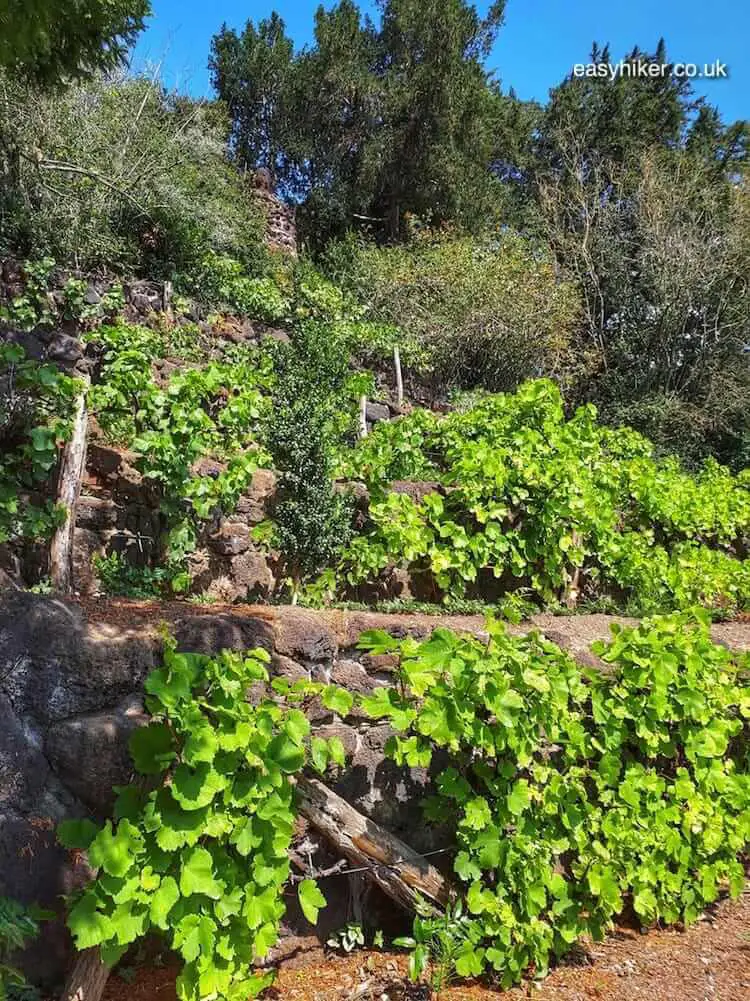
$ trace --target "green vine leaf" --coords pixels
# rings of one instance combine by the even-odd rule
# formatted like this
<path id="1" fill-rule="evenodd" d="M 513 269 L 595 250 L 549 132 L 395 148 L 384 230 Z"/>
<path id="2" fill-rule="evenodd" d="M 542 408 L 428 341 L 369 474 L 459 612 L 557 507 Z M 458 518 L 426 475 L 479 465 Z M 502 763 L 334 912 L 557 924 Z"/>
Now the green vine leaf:
<path id="1" fill-rule="evenodd" d="M 172 734 L 169 728 L 163 723 L 151 723 L 146 726 L 135 729 L 131 735 L 129 742 L 130 750 L 136 769 L 143 775 L 159 774 L 166 769 L 175 757 L 175 753 Z"/>
<path id="2" fill-rule="evenodd" d="M 108 821 L 91 843 L 88 851 L 89 861 L 94 868 L 101 868 L 111 876 L 120 877 L 126 875 L 135 864 L 137 855 L 143 848 L 143 839 L 137 828 L 127 820 L 121 820 L 113 831 L 112 823 Z"/>
<path id="3" fill-rule="evenodd" d="M 224 884 L 215 878 L 212 857 L 206 849 L 199 845 L 187 851 L 183 857 L 179 885 L 181 895 L 187 897 L 193 894 L 201 894 L 217 901 L 222 896 Z"/>
<path id="4" fill-rule="evenodd" d="M 309 922 L 314 925 L 317 923 L 318 914 L 320 909 L 326 906 L 326 901 L 316 882 L 310 879 L 305 879 L 298 885 L 298 897 L 300 905 L 304 915 Z"/>

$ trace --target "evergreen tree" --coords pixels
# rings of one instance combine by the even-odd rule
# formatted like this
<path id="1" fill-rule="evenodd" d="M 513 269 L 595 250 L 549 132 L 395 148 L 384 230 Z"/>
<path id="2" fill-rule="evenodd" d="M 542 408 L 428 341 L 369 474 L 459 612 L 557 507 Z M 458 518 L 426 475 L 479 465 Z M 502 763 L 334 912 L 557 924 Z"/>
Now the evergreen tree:
<path id="1" fill-rule="evenodd" d="M 541 126 L 539 141 L 539 153 L 542 164 L 558 168 L 561 155 L 560 145 L 573 135 L 580 149 L 602 160 L 625 165 L 653 146 L 676 146 L 682 139 L 689 119 L 696 106 L 690 80 L 671 75 L 665 44 L 662 38 L 651 55 L 637 46 L 623 59 L 626 69 L 614 76 L 578 77 L 572 73 L 557 87 L 552 90 Z M 659 77 L 638 76 L 635 72 L 639 63 L 659 63 L 667 68 Z M 595 43 L 589 58 L 592 64 L 608 64 L 613 60 L 608 46 L 600 47 Z"/>
<path id="2" fill-rule="evenodd" d="M 493 3 L 485 19 L 480 19 L 475 8 L 460 0 L 382 0 L 382 26 L 380 36 L 380 70 L 385 84 L 385 127 L 380 134 L 382 165 L 376 195 L 376 208 L 385 216 L 388 235 L 393 239 L 402 233 L 405 213 L 415 213 L 437 223 L 451 220 L 469 222 L 482 201 L 483 192 L 491 181 L 489 166 L 493 149 L 497 94 L 483 65 L 503 20 L 504 0 Z"/>
<path id="3" fill-rule="evenodd" d="M 291 109 L 289 105 L 290 78 L 293 66 L 293 44 L 286 34 L 284 22 L 275 11 L 270 18 L 260 22 L 257 29 L 250 20 L 241 35 L 224 25 L 212 41 L 209 63 L 213 85 L 228 108 L 232 124 L 231 141 L 238 164 L 246 168 L 264 167 L 278 174 L 288 153 Z"/>
<path id="4" fill-rule="evenodd" d="M 312 320 L 297 326 L 290 345 L 279 347 L 276 357 L 276 381 L 267 444 L 279 477 L 279 491 L 274 512 L 278 546 L 283 555 L 291 586 L 292 600 L 296 602 L 302 583 L 333 563 L 349 539 L 351 522 L 350 509 L 343 497 L 335 491 L 333 481 L 335 435 L 333 423 L 347 373 L 347 357 L 327 326 Z"/>
<path id="5" fill-rule="evenodd" d="M 261 163 L 274 169 L 280 190 L 301 202 L 301 223 L 321 241 L 363 218 L 391 239 L 403 234 L 408 213 L 439 223 L 451 220 L 468 226 L 485 219 L 498 179 L 490 168 L 498 155 L 497 140 L 503 107 L 500 90 L 483 66 L 503 18 L 504 0 L 495 1 L 483 20 L 466 0 L 381 0 L 381 21 L 377 27 L 363 17 L 353 0 L 342 0 L 329 11 L 317 10 L 314 45 L 293 56 L 288 40 L 281 45 L 269 25 L 283 26 L 276 14 L 257 29 L 249 22 L 241 37 L 224 28 L 213 41 L 211 63 L 214 86 L 232 113 L 234 153 L 245 163 Z"/>

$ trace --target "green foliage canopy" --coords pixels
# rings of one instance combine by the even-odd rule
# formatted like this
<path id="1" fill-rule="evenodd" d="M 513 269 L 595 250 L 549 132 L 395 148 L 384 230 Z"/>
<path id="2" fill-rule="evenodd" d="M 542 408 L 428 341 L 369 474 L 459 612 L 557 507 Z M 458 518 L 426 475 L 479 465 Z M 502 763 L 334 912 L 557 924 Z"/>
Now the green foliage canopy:
<path id="1" fill-rule="evenodd" d="M 484 197 L 493 185 L 486 168 L 494 149 L 500 98 L 483 65 L 502 20 L 505 1 L 493 3 L 484 20 L 463 0 L 416 2 L 412 0 L 386 0 L 381 5 L 381 23 L 377 27 L 349 0 L 343 0 L 327 12 L 321 8 L 316 15 L 314 45 L 295 55 L 277 13 L 256 28 L 250 21 L 241 35 L 225 26 L 213 40 L 210 66 L 216 91 L 231 111 L 234 152 L 248 166 L 265 166 L 276 178 L 281 190 L 303 202 L 302 218 L 315 241 L 350 226 L 355 215 L 370 215 L 390 237 L 402 236 L 406 213 L 429 214 L 436 222 L 456 218 L 477 220 L 490 204 Z"/>
<path id="2" fill-rule="evenodd" d="M 44 86 L 54 85 L 102 71 L 110 71 L 121 66 L 151 10 L 150 0 L 64 0 L 5 0 L 0 16 L 0 66 Z"/>

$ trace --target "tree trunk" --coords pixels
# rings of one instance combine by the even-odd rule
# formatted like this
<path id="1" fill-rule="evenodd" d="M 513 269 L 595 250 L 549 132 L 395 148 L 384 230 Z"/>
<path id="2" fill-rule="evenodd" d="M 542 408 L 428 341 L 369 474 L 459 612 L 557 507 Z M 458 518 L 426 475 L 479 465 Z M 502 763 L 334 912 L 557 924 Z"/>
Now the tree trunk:
<path id="1" fill-rule="evenodd" d="M 420 895 L 440 905 L 448 901 L 449 887 L 441 873 L 422 856 L 401 840 L 355 810 L 344 800 L 318 780 L 301 777 L 297 781 L 297 793 L 300 813 L 331 842 L 335 849 L 357 866 L 367 867 L 365 875 L 406 910 L 414 911 Z"/>
<path id="2" fill-rule="evenodd" d="M 88 413 L 86 403 L 86 393 L 89 385 L 87 377 L 77 401 L 72 434 L 63 451 L 58 482 L 57 503 L 65 508 L 64 520 L 54 533 L 50 546 L 49 571 L 53 589 L 62 594 L 68 594 L 72 588 L 72 555 L 75 526 L 75 511 L 85 466 Z"/>
<path id="3" fill-rule="evenodd" d="M 100 1001 L 109 976 L 110 970 L 101 960 L 99 947 L 94 947 L 81 952 L 67 981 L 61 996 L 61 1001 Z"/>

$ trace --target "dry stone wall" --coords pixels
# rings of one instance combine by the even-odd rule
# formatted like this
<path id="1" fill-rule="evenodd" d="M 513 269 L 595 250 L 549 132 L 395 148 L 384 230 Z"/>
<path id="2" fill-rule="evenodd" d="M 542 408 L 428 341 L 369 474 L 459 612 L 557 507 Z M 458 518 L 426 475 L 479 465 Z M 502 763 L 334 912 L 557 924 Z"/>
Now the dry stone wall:
<path id="1" fill-rule="evenodd" d="M 161 661 L 163 621 L 167 623 L 181 650 L 212 654 L 222 649 L 247 650 L 261 646 L 271 654 L 271 673 L 294 680 L 308 678 L 335 683 L 359 694 L 393 683 L 394 660 L 390 655 L 372 656 L 357 650 L 358 637 L 365 629 L 382 628 L 397 636 L 425 636 L 440 624 L 458 631 L 481 633 L 484 623 L 480 617 L 385 615 L 376 613 L 316 612 L 284 606 L 240 606 L 203 610 L 177 603 L 147 606 L 123 602 L 79 604 L 12 590 L 0 592 L 0 894 L 59 910 L 62 897 L 92 877 L 82 856 L 64 851 L 55 843 L 54 828 L 63 818 L 79 816 L 107 817 L 112 806 L 112 787 L 129 781 L 132 769 L 127 747 L 131 731 L 147 721 L 142 702 L 144 678 Z M 349 758 L 345 772 L 328 775 L 327 782 L 357 809 L 422 851 L 448 846 L 451 834 L 423 823 L 420 802 L 430 777 L 424 769 L 399 769 L 383 753 L 391 729 L 354 712 L 343 720 L 314 700 L 305 707 L 315 732 L 324 737 L 340 736 Z M 279 956 L 314 945 L 353 918 L 353 906 L 362 910 L 361 883 L 350 876 L 328 879 L 324 887 L 329 902 L 315 931 L 291 905 Z M 596 665 L 589 644 L 608 635 L 613 618 L 601 615 L 560 618 L 542 615 L 517 630 L 536 627 L 579 659 Z M 61 976 L 70 957 L 70 942 L 61 922 L 46 925 L 42 938 L 26 958 L 33 976 L 51 983 Z M 297 845 L 321 869 L 337 861 L 314 833 L 300 824 Z M 372 890 L 363 906 L 374 925 L 389 928 L 400 920 L 391 903 Z M 750 648 L 750 626 L 715 625 L 713 638 L 734 647 Z"/>
<path id="2" fill-rule="evenodd" d="M 63 818 L 87 815 L 105 819 L 113 805 L 113 786 L 129 782 L 132 771 L 127 742 L 133 729 L 147 722 L 142 700 L 144 678 L 160 661 L 163 642 L 159 623 L 166 618 L 180 650 L 212 654 L 222 649 L 248 650 L 260 646 L 271 652 L 273 675 L 331 681 L 361 693 L 391 683 L 392 667 L 387 658 L 366 658 L 356 648 L 356 641 L 366 622 L 289 608 L 242 607 L 237 611 L 201 613 L 179 605 L 158 607 L 151 611 L 109 603 L 87 615 L 79 604 L 12 590 L 0 592 L 0 894 L 59 911 L 61 899 L 92 877 L 83 856 L 61 850 L 53 832 Z M 342 720 L 317 701 L 307 707 L 315 732 L 324 737 L 340 736 L 350 760 L 345 776 L 330 784 L 354 806 L 419 848 L 435 847 L 435 831 L 422 825 L 419 802 L 428 776 L 423 770 L 402 771 L 385 758 L 384 748 L 391 731 L 356 714 Z M 26 965 L 34 977 L 51 984 L 62 976 L 71 954 L 70 942 L 61 921 L 45 926 L 42 940 L 29 951 Z M 322 940 L 352 917 L 350 879 L 341 877 L 325 888 L 330 902 L 317 933 Z M 279 955 L 319 941 L 292 905 Z M 322 869 L 336 861 L 316 836 L 301 825 L 298 840 Z M 393 917 L 393 906 L 375 894 L 367 906 L 385 927 Z"/>

